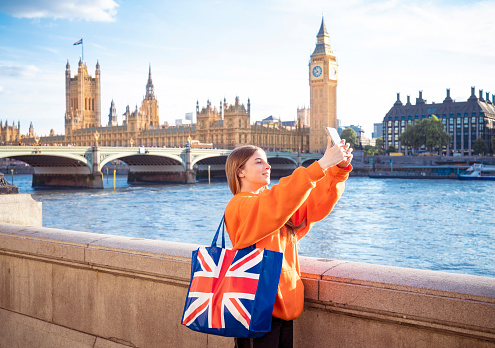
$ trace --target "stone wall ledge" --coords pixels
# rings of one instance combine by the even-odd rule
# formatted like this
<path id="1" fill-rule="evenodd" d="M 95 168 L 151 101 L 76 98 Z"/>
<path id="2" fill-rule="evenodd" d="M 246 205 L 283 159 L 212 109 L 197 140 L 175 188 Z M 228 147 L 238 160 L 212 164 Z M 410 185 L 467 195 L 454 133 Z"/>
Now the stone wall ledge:
<path id="1" fill-rule="evenodd" d="M 329 341 L 339 339 L 328 318 L 355 320 L 366 326 L 390 324 L 389 332 L 395 328 L 400 332 L 409 327 L 422 330 L 420 336 L 430 337 L 425 345 L 403 345 L 422 347 L 447 347 L 454 342 L 474 342 L 481 347 L 495 347 L 495 278 L 369 264 L 307 257 L 301 257 L 300 262 L 305 291 L 305 311 L 295 323 L 295 346 L 306 346 L 309 335 L 316 335 Z M 0 223 L 0 276 L 3 256 L 20 259 L 32 260 L 61 266 L 111 274 L 123 279 L 144 279 L 172 285 L 185 295 L 189 282 L 191 253 L 199 245 L 36 227 Z M 8 303 L 0 299 L 0 307 L 13 312 L 45 320 L 51 316 L 35 316 L 36 310 L 23 308 L 18 299 Z M 373 337 L 363 329 L 361 333 L 348 333 L 347 337 L 362 334 L 362 341 L 370 340 L 370 348 Z M 73 329 L 98 337 L 117 337 L 84 330 L 79 326 Z M 200 337 L 179 325 L 178 331 L 185 337 Z M 180 321 L 182 303 L 177 303 L 175 317 Z M 216 340 L 218 345 L 231 346 L 224 340 Z M 0 296 L 5 291 L 0 280 Z M 398 346 L 391 341 L 388 347 Z M 122 337 L 123 341 L 133 341 L 126 337 Z M 57 325 L 66 326 L 65 322 Z M 444 346 L 438 342 L 446 342 Z"/>

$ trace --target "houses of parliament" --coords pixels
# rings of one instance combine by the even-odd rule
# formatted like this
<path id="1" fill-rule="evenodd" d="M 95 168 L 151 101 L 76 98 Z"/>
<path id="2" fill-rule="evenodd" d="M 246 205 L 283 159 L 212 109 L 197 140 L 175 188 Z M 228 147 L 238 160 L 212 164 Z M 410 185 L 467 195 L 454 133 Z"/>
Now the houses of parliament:
<path id="1" fill-rule="evenodd" d="M 47 144 L 90 146 L 96 142 L 102 146 L 131 146 L 184 147 L 191 139 L 201 143 L 212 144 L 212 147 L 230 149 L 240 145 L 252 144 L 271 151 L 283 151 L 324 152 L 326 145 L 325 126 L 337 126 L 336 104 L 337 64 L 329 43 L 329 36 L 322 18 L 315 49 L 311 56 L 309 65 L 310 109 L 299 109 L 296 122 L 281 122 L 270 117 L 262 121 L 251 123 L 251 104 L 249 98 L 244 105 L 237 96 L 232 104 L 225 99 L 215 107 L 208 99 L 206 106 L 200 107 L 198 101 L 196 105 L 196 123 L 171 126 L 159 123 L 159 105 L 155 95 L 150 65 L 145 95 L 140 107 L 132 110 L 127 105 L 123 118 L 122 124 L 118 125 L 116 109 L 112 99 L 106 124 L 102 127 L 101 112 L 101 104 L 100 65 L 97 61 L 94 77 L 89 74 L 86 64 L 80 58 L 77 68 L 77 74 L 72 77 L 70 64 L 67 60 L 65 75 L 66 96 L 65 135 L 55 135 L 53 130 L 48 137 L 37 137 L 31 122 L 28 136 L 20 136 L 19 126 L 2 126 L 0 130 L 0 141 L 4 143 Z"/>

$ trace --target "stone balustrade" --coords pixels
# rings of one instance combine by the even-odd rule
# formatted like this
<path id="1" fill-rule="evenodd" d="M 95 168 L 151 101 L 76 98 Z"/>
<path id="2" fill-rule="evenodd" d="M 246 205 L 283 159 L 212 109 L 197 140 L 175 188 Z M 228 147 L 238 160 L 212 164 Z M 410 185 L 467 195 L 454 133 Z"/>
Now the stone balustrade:
<path id="1" fill-rule="evenodd" d="M 180 322 L 190 275 L 190 255 L 197 245 L 0 223 L 0 347 L 100 348 L 137 347 L 145 348 L 164 347 L 233 347 L 233 339 L 196 333 L 182 326 Z M 305 310 L 294 326 L 294 347 L 426 347 L 495 347 L 495 278 L 490 278 L 314 258 L 301 257 L 301 269 L 306 291 Z"/>

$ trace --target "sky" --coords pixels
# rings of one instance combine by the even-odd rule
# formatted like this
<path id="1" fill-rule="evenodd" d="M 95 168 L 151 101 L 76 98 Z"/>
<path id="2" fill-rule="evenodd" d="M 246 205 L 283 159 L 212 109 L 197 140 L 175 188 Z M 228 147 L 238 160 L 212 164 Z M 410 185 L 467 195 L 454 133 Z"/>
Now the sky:
<path id="1" fill-rule="evenodd" d="M 94 77 L 97 59 L 101 68 L 101 121 L 106 126 L 112 98 L 116 104 L 119 125 L 127 104 L 133 109 L 143 100 L 150 64 L 156 99 L 159 104 L 160 122 L 172 124 L 189 112 L 195 112 L 197 100 L 201 109 L 210 100 L 217 108 L 224 99 L 233 104 L 237 95 L 244 105 L 250 98 L 252 123 L 272 115 L 285 121 L 297 119 L 297 108 L 309 106 L 309 60 L 316 44 L 316 37 L 323 17 L 338 64 L 337 113 L 342 125 L 361 125 L 369 138 L 375 123 L 380 123 L 395 101 L 397 92 L 404 104 L 408 94 L 414 103 L 421 89 L 427 102 L 442 102 L 449 87 L 453 100 L 466 101 L 472 88 L 495 94 L 495 1 L 446 0 L 442 1 L 410 0 L 371 1 L 357 0 L 254 0 L 250 1 L 196 0 L 175 1 L 163 0 L 0 0 L 0 121 L 21 122 L 21 133 L 26 135 L 31 121 L 37 135 L 46 135 L 52 129 L 58 134 L 64 134 L 65 94 L 65 67 L 68 59 L 72 74 L 76 73 L 82 46 L 72 45 L 83 37 L 84 57 L 89 73 Z"/>

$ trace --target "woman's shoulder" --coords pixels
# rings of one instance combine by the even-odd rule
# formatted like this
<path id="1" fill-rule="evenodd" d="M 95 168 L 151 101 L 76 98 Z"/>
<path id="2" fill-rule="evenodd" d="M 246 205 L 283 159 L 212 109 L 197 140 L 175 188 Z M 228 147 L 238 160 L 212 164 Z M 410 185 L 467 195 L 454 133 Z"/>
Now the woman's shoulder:
<path id="1" fill-rule="evenodd" d="M 239 192 L 241 193 L 237 193 L 234 197 L 233 196 L 227 205 L 227 207 L 232 206 L 239 204 L 247 199 L 252 198 L 258 196 L 257 194 L 249 192 Z"/>

